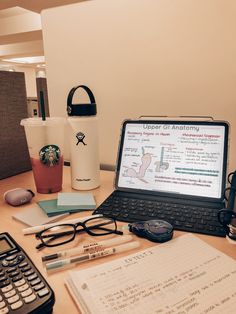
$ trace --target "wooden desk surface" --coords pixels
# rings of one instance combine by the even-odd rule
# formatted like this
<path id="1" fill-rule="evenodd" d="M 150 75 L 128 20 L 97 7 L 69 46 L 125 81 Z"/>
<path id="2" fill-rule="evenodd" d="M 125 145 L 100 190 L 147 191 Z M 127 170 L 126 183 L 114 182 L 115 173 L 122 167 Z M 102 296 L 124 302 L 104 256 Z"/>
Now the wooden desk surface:
<path id="1" fill-rule="evenodd" d="M 57 197 L 57 194 L 36 194 L 31 203 L 18 207 L 13 207 L 5 203 L 2 196 L 5 191 L 18 187 L 26 188 L 35 191 L 33 176 L 31 171 L 15 176 L 0 181 L 0 218 L 0 232 L 9 232 L 25 250 L 45 277 L 55 292 L 56 300 L 53 314 L 64 313 L 68 313 L 72 314 L 79 313 L 64 284 L 64 279 L 67 273 L 67 270 L 63 270 L 59 272 L 51 274 L 47 274 L 41 262 L 41 256 L 45 254 L 63 249 L 63 247 L 53 249 L 46 248 L 39 252 L 35 249 L 37 241 L 33 235 L 24 236 L 21 230 L 27 226 L 15 220 L 11 216 L 27 207 L 32 207 L 33 203 L 43 199 L 52 199 Z M 114 173 L 107 171 L 101 171 L 101 186 L 98 188 L 92 191 L 98 205 L 113 191 L 113 185 Z M 236 245 L 229 243 L 227 239 L 217 237 L 195 234 L 198 237 L 236 260 Z M 138 249 L 120 254 L 115 256 L 111 256 L 81 264 L 75 268 L 79 269 L 87 268 L 100 263 L 109 261 L 115 258 L 120 257 L 151 246 L 160 245 L 139 238 L 141 245 Z M 63 192 L 69 192 L 76 191 L 71 189 L 70 184 L 70 167 L 64 167 Z M 94 241 L 96 239 L 84 233 L 78 236 L 73 245 L 79 245 Z M 87 211 L 86 212 L 73 214 L 70 218 L 76 218 L 80 216 L 86 216 L 91 214 L 93 212 Z M 174 233 L 174 238 L 184 233 L 184 232 L 176 231 Z M 124 223 L 118 223 L 119 227 L 125 225 Z M 64 218 L 65 220 L 69 218 Z"/>

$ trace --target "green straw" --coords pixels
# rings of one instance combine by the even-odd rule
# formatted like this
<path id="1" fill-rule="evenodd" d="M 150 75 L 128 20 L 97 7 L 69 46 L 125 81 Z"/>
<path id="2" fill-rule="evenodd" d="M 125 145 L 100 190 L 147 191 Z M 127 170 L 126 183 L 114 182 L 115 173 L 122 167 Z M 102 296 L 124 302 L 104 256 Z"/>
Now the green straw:
<path id="1" fill-rule="evenodd" d="M 43 91 L 40 91 L 40 104 L 41 112 L 42 120 L 45 121 L 46 119 L 45 111 L 44 96 Z"/>

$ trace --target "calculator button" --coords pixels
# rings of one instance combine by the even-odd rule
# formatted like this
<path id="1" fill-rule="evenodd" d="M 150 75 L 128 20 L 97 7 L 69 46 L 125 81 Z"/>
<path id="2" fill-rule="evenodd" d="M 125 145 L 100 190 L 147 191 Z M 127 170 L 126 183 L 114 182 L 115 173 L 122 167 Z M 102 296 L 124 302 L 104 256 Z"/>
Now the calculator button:
<path id="1" fill-rule="evenodd" d="M 15 271 L 9 274 L 10 277 L 14 277 L 19 275 L 19 271 Z"/>
<path id="2" fill-rule="evenodd" d="M 5 273 L 3 270 L 0 270 L 0 276 L 3 276 Z"/>
<path id="3" fill-rule="evenodd" d="M 5 262 L 8 262 L 8 266 L 11 267 L 16 265 L 17 263 L 17 259 L 13 259 L 15 260 L 7 261 Z"/>
<path id="4" fill-rule="evenodd" d="M 11 304 L 11 309 L 14 310 L 18 309 L 19 308 L 23 305 L 23 303 L 20 299 L 18 302 Z"/>
<path id="5" fill-rule="evenodd" d="M 13 277 L 12 280 L 14 282 L 18 281 L 22 279 L 22 275 L 20 273 L 20 275 Z"/>
<path id="6" fill-rule="evenodd" d="M 13 250 L 10 252 L 8 252 L 8 255 L 11 255 L 17 253 L 19 251 L 16 249 L 14 250 Z"/>
<path id="7" fill-rule="evenodd" d="M 36 295 L 35 294 L 31 294 L 31 295 L 25 298 L 24 299 L 25 303 L 29 303 L 33 302 L 36 298 Z"/>
<path id="8" fill-rule="evenodd" d="M 2 288 L 10 284 L 10 281 L 8 279 L 5 281 L 0 283 L 0 288 Z"/>
<path id="9" fill-rule="evenodd" d="M 28 265 L 24 267 L 20 270 L 23 272 L 25 272 L 31 269 L 31 267 L 32 266 Z"/>
<path id="10" fill-rule="evenodd" d="M 0 257 L 0 259 L 2 259 L 6 257 L 8 255 L 6 254 L 1 254 Z"/>
<path id="11" fill-rule="evenodd" d="M 25 256 L 20 254 L 17 256 L 17 259 L 18 263 L 22 262 L 24 260 Z"/>
<path id="12" fill-rule="evenodd" d="M 15 267 L 13 267 L 8 269 L 7 268 L 6 272 L 9 273 L 16 271 L 18 269 Z"/>
<path id="13" fill-rule="evenodd" d="M 21 296 L 24 297 L 22 298 L 27 297 L 33 293 L 32 289 L 30 288 L 21 293 Z"/>
<path id="14" fill-rule="evenodd" d="M 23 286 L 21 285 L 25 284 L 25 279 L 24 278 L 20 280 L 15 282 L 16 283 L 14 283 L 16 287 Z"/>
<path id="15" fill-rule="evenodd" d="M 6 307 L 1 309 L 0 310 L 0 314 L 5 314 L 9 313 L 9 309 Z"/>
<path id="16" fill-rule="evenodd" d="M 15 266 L 18 264 L 19 264 L 20 260 L 19 262 L 18 258 L 17 258 L 13 260 L 8 262 L 10 264 L 8 264 L 10 267 Z"/>
<path id="17" fill-rule="evenodd" d="M 2 292 L 5 293 L 13 289 L 13 286 L 10 284 L 1 289 Z"/>
<path id="18" fill-rule="evenodd" d="M 18 265 L 20 269 L 21 268 L 27 266 L 29 264 L 27 262 L 23 262 Z"/>
<path id="19" fill-rule="evenodd" d="M 34 280 L 33 280 L 30 282 L 31 286 L 34 286 L 40 283 L 42 281 L 38 278 Z"/>
<path id="20" fill-rule="evenodd" d="M 8 303 L 12 304 L 13 303 L 17 302 L 20 298 L 19 299 L 19 295 L 16 295 L 12 297 L 7 299 Z"/>
<path id="21" fill-rule="evenodd" d="M 17 288 L 19 292 L 22 292 L 29 288 L 29 286 L 26 282 L 25 284 Z"/>
<path id="22" fill-rule="evenodd" d="M 8 279 L 7 278 L 6 276 L 2 276 L 4 277 L 0 277 L 0 282 L 2 282 Z"/>
<path id="23" fill-rule="evenodd" d="M 16 290 L 14 289 L 4 294 L 5 297 L 8 298 L 9 298 L 15 295 L 16 294 Z"/>
<path id="24" fill-rule="evenodd" d="M 31 281 L 37 278 L 37 274 L 35 273 L 31 275 L 27 278 L 29 282 L 30 281 Z"/>
<path id="25" fill-rule="evenodd" d="M 6 304 L 3 300 L 1 303 L 0 301 L 0 309 L 6 306 Z"/>
<path id="26" fill-rule="evenodd" d="M 2 262 L 2 266 L 7 267 L 9 264 L 8 260 L 7 262 L 5 258 Z"/>
<path id="27" fill-rule="evenodd" d="M 14 260 L 17 256 L 16 254 L 12 255 L 11 255 L 5 258 L 5 260 L 10 261 Z"/>
<path id="28" fill-rule="evenodd" d="M 24 260 L 25 257 L 22 255 L 17 255 L 15 258 L 15 259 L 8 261 L 6 262 L 8 262 L 8 266 L 14 266 L 20 263 Z"/>
<path id="29" fill-rule="evenodd" d="M 35 270 L 31 269 L 27 271 L 23 274 L 27 277 L 33 274 L 35 272 L 33 271 Z"/>
<path id="30" fill-rule="evenodd" d="M 0 303 L 3 299 L 3 298 L 0 294 Z"/>
<path id="31" fill-rule="evenodd" d="M 46 286 L 42 283 L 44 282 L 41 282 L 41 283 L 35 286 L 34 287 L 35 292 L 36 291 L 40 290 Z"/>
<path id="32" fill-rule="evenodd" d="M 50 291 L 46 288 L 44 289 L 43 289 L 39 291 L 38 292 L 38 296 L 41 297 L 42 297 L 48 294 L 49 292 Z"/>

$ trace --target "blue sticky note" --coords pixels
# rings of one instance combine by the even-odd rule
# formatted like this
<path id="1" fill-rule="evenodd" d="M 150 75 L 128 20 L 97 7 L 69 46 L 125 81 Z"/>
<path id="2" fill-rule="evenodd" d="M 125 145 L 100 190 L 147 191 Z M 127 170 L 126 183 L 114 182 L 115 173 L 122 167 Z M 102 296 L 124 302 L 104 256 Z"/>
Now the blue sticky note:
<path id="1" fill-rule="evenodd" d="M 96 207 L 96 203 L 93 194 L 90 192 L 77 192 L 75 193 L 58 193 L 57 206 L 58 211 L 64 210 L 68 210 L 68 208 L 70 212 L 74 211 L 87 210 L 94 210 Z"/>

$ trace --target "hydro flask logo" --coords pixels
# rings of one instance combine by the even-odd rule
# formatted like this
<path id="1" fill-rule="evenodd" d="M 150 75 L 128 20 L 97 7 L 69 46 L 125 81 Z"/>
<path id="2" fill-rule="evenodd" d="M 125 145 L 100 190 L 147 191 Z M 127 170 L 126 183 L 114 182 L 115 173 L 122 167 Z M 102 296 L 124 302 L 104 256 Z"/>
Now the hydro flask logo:
<path id="1" fill-rule="evenodd" d="M 82 145 L 87 145 L 84 141 L 85 136 L 84 133 L 80 132 L 79 131 L 76 135 L 76 137 L 78 141 L 76 144 L 77 145 L 80 143 L 84 144 Z"/>

